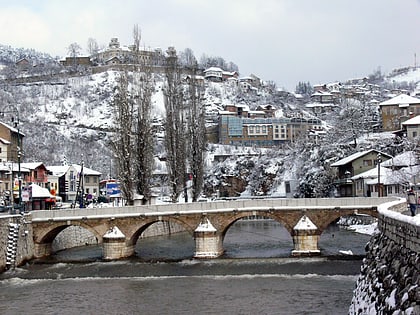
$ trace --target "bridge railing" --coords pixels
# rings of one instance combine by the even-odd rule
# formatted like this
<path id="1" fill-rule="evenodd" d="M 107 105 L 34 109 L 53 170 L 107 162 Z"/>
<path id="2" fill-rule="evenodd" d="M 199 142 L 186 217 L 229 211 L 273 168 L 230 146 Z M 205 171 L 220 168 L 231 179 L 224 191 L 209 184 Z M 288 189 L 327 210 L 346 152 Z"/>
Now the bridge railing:
<path id="1" fill-rule="evenodd" d="M 240 209 L 279 209 L 283 208 L 288 209 L 323 208 L 348 207 L 352 208 L 359 207 L 363 208 L 370 207 L 396 200 L 392 197 L 371 197 L 367 198 L 357 197 L 351 197 L 349 198 L 316 198 L 276 199 L 244 199 L 229 201 L 201 202 L 191 203 L 163 204 L 119 207 L 85 208 L 75 208 L 55 210 L 37 210 L 31 212 L 32 220 L 44 220 L 57 218 L 62 220 L 66 218 L 85 217 L 98 217 L 149 214 L 180 213 L 191 212 L 205 212 L 222 211 Z"/>

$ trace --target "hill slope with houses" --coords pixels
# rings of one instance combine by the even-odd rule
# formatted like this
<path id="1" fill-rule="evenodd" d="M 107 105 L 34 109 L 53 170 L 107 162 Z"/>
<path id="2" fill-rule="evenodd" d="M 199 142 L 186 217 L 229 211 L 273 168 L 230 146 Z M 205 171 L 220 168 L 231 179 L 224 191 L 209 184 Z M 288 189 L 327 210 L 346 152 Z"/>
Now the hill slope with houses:
<path id="1" fill-rule="evenodd" d="M 393 133 L 378 133 L 380 122 L 377 104 L 399 93 L 416 95 L 420 89 L 420 69 L 409 68 L 386 75 L 375 73 L 365 78 L 355 79 L 344 82 L 327 83 L 314 86 L 303 94 L 277 89 L 274 84 L 254 76 L 254 80 L 241 85 L 231 79 L 218 82 L 205 80 L 205 99 L 208 126 L 217 126 L 218 114 L 227 105 L 246 105 L 252 110 L 268 105 L 275 109 L 275 115 L 282 117 L 296 116 L 321 119 L 324 134 L 314 142 L 302 136 L 273 149 L 254 146 L 223 146 L 216 143 L 209 144 L 205 189 L 207 196 L 218 194 L 223 196 L 270 195 L 283 195 L 287 190 L 303 196 L 326 196 L 334 191 L 332 184 L 334 176 L 330 164 L 345 156 L 361 150 L 376 149 L 394 155 L 410 148 L 411 144 L 402 139 L 397 141 Z M 4 77 L 0 91 L 3 105 L 12 104 L 19 108 L 21 129 L 25 135 L 23 160 L 27 162 L 41 161 L 48 165 L 59 165 L 63 159 L 78 164 L 82 159 L 88 167 L 100 171 L 104 177 L 116 175 L 109 143 L 112 139 L 113 109 L 113 92 L 119 72 L 109 68 L 97 73 L 87 71 L 76 74 L 60 70 L 57 76 L 58 66 L 54 66 L 54 74 L 49 77 L 45 60 L 42 75 L 32 80 L 8 80 Z M 164 81 L 161 74 L 155 74 L 156 85 L 153 99 L 155 123 L 159 124 L 164 116 L 163 89 Z M 3 73 L 10 73 L 10 66 L 18 77 L 32 77 L 26 72 L 20 72 L 15 63 L 4 63 Z M 164 169 L 161 163 L 156 163 L 156 168 Z M 162 152 L 156 151 L 157 158 Z"/>

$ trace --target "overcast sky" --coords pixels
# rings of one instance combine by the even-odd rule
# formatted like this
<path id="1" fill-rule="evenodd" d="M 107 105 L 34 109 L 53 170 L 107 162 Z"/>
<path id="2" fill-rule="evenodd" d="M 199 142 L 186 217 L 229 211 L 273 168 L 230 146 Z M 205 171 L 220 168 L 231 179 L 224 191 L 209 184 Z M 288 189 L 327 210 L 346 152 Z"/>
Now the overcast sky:
<path id="1" fill-rule="evenodd" d="M 211 56 L 219 56 L 238 65 L 242 76 L 253 73 L 265 80 L 275 81 L 280 86 L 292 91 L 299 81 L 308 81 L 312 84 L 326 83 L 364 76 L 370 74 L 379 67 L 386 73 L 397 67 L 414 65 L 416 55 L 420 65 L 420 0 L 152 0 L 66 0 L 0 0 L 0 44 L 33 49 L 62 57 L 67 56 L 70 43 L 78 43 L 83 49 L 83 54 L 87 55 L 87 38 L 93 38 L 101 45 L 107 45 L 112 37 L 117 37 L 122 45 L 133 44 L 133 27 L 136 23 L 142 31 L 142 45 L 153 48 L 159 47 L 165 50 L 169 46 L 174 46 L 178 51 L 191 48 L 198 60 L 204 54 Z"/>

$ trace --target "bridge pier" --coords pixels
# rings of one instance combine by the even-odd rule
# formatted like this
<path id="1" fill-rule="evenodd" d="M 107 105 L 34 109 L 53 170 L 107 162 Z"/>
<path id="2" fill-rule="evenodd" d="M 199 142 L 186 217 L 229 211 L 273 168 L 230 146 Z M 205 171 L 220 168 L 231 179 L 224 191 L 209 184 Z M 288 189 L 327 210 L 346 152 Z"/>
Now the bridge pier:
<path id="1" fill-rule="evenodd" d="M 308 218 L 304 214 L 294 228 L 293 231 L 293 236 L 294 250 L 292 250 L 292 256 L 312 256 L 319 255 L 320 251 L 318 246 L 320 234 L 316 225 Z"/>
<path id="2" fill-rule="evenodd" d="M 102 246 L 103 250 L 103 259 L 108 260 L 113 260 L 128 257 L 134 255 L 134 245 L 126 245 L 126 238 L 124 234 L 116 227 L 112 227 L 103 237 L 103 242 Z"/>
<path id="3" fill-rule="evenodd" d="M 223 241 L 222 234 L 221 236 L 206 217 L 200 224 L 194 232 L 195 246 L 196 248 L 194 256 L 196 258 L 216 258 L 222 255 L 224 251 L 223 248 Z"/>
<path id="4" fill-rule="evenodd" d="M 52 242 L 50 243 L 34 243 L 34 258 L 39 258 L 51 255 L 52 251 Z"/>

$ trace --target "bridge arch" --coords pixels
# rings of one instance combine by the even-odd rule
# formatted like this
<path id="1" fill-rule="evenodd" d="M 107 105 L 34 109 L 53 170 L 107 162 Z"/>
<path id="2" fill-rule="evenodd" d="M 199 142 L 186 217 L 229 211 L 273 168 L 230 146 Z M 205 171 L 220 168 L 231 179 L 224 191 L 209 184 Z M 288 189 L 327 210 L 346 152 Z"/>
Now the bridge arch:
<path id="1" fill-rule="evenodd" d="M 94 235 L 98 243 L 102 243 L 102 233 L 89 225 L 85 222 L 81 221 L 70 221 L 70 223 L 67 221 L 62 221 L 60 222 L 46 222 L 39 224 L 35 224 L 33 227 L 34 253 L 34 257 L 38 258 L 51 255 L 53 251 L 53 242 L 59 233 L 71 226 L 79 226 L 85 229 Z"/>
<path id="2" fill-rule="evenodd" d="M 250 217 L 256 217 L 256 216 L 267 219 L 271 219 L 280 224 L 291 234 L 291 230 L 290 230 L 288 222 L 281 217 L 277 215 L 276 216 L 274 212 L 266 211 L 268 212 L 258 212 L 258 214 L 251 212 L 239 212 L 231 217 L 225 220 L 221 226 L 220 227 L 220 233 L 222 237 L 222 240 L 224 240 L 226 234 L 231 226 L 239 220 Z"/>
<path id="3" fill-rule="evenodd" d="M 174 223 L 179 225 L 182 226 L 185 230 L 187 232 L 192 236 L 194 235 L 194 228 L 196 227 L 193 227 L 187 222 L 179 218 L 167 216 L 167 217 L 148 219 L 142 224 L 138 227 L 136 227 L 132 234 L 128 237 L 127 241 L 127 245 L 131 246 L 135 246 L 137 242 L 140 237 L 145 231 L 148 228 L 152 225 L 159 222 L 163 222 Z"/>
<path id="4" fill-rule="evenodd" d="M 38 235 L 34 235 L 34 239 L 36 243 L 43 244 L 48 243 L 52 243 L 59 233 L 66 229 L 67 228 L 73 226 L 79 226 L 87 230 L 93 234 L 96 238 L 98 240 L 98 244 L 102 242 L 102 234 L 95 229 L 88 225 L 83 222 L 73 222 L 70 224 L 61 222 L 57 222 L 57 223 L 51 225 L 46 229 L 43 230 L 42 233 Z"/>

